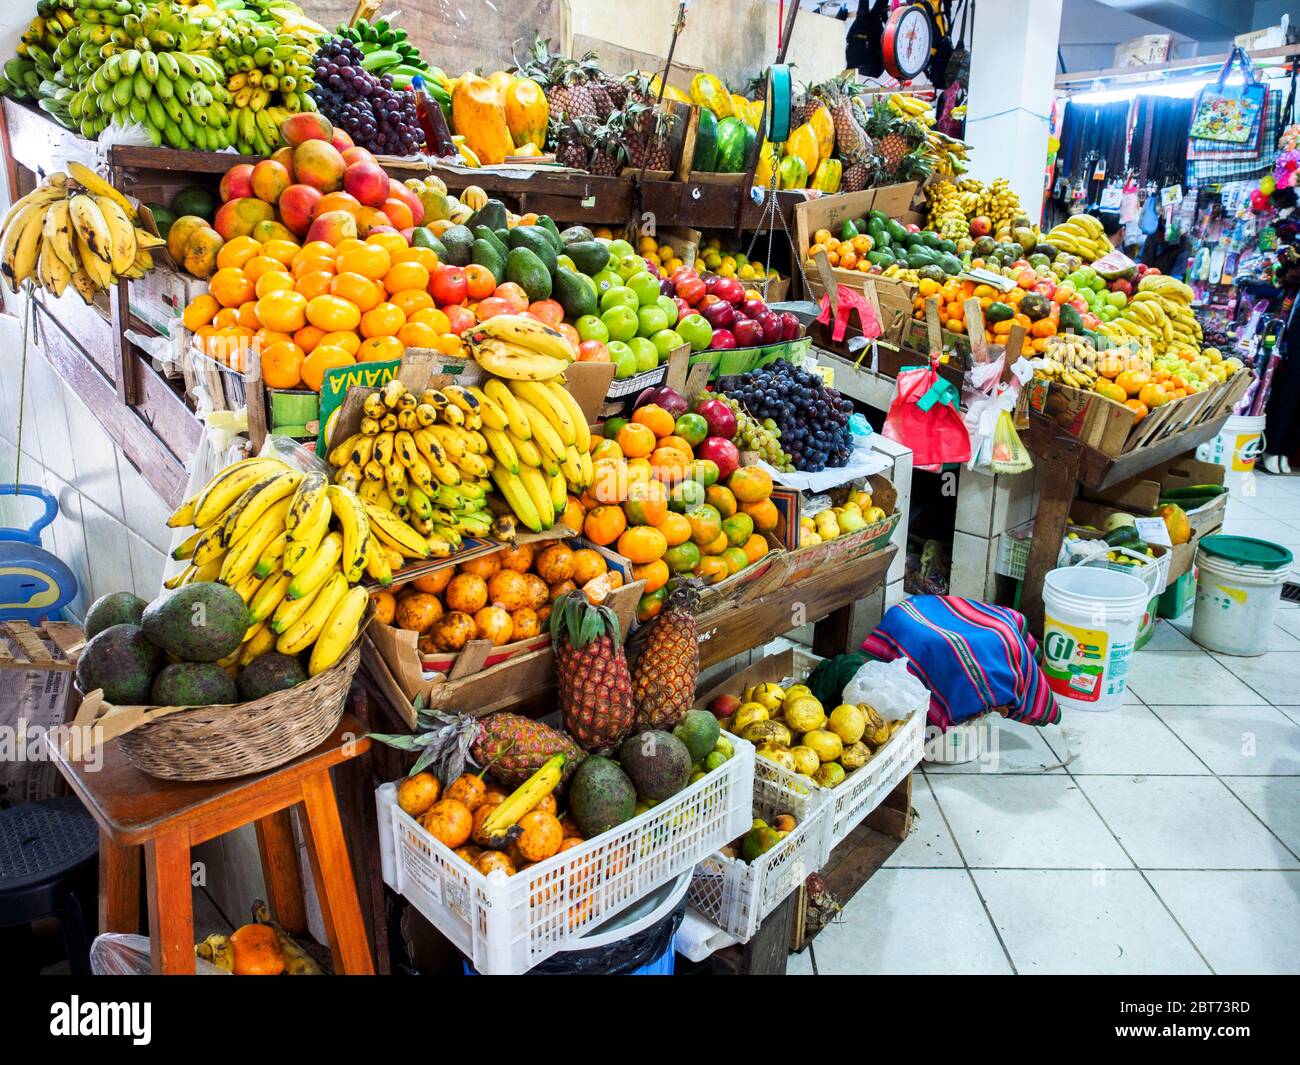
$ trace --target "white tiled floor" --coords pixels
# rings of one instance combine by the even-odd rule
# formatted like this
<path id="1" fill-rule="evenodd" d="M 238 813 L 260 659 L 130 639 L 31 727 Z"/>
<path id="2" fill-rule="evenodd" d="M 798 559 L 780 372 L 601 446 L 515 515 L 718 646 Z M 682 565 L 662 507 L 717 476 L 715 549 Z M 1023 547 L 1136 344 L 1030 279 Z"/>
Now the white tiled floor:
<path id="1" fill-rule="evenodd" d="M 1273 631 L 1258 636 L 1267 653 L 1252 659 L 1210 654 L 1190 639 L 1192 614 L 1159 624 L 1154 640 L 1134 658 L 1126 704 L 1107 714 L 1066 713 L 1060 725 L 1038 730 L 1003 722 L 998 731 L 998 759 L 989 766 L 929 767 L 914 779 L 915 830 L 804 954 L 790 959 L 791 973 L 1300 973 L 1300 606 L 1282 603 Z M 1300 554 L 1300 478 L 1261 477 L 1234 488 L 1225 531 L 1275 540 Z"/>

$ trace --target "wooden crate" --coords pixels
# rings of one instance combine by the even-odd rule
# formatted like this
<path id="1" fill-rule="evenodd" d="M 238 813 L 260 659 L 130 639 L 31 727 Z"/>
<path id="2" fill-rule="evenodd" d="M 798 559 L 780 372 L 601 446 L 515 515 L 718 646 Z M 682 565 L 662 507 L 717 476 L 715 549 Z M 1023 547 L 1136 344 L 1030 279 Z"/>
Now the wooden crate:
<path id="1" fill-rule="evenodd" d="M 85 642 L 82 629 L 74 624 L 63 622 L 46 622 L 37 628 L 24 621 L 15 620 L 0 623 L 0 669 L 71 671 L 76 669 L 76 660 Z"/>

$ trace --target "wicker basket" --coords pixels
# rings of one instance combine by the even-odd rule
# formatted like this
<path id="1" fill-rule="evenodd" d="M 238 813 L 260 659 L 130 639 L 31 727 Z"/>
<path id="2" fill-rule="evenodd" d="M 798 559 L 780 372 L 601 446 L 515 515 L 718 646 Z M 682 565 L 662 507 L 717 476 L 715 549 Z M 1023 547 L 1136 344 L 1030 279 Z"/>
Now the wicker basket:
<path id="1" fill-rule="evenodd" d="M 119 736 L 118 741 L 127 760 L 139 770 L 160 778 L 191 781 L 227 779 L 271 770 L 316 747 L 330 735 L 343 713 L 350 684 L 360 662 L 360 639 L 334 666 L 296 686 L 246 703 L 221 706 L 205 706 L 177 713 Z"/>

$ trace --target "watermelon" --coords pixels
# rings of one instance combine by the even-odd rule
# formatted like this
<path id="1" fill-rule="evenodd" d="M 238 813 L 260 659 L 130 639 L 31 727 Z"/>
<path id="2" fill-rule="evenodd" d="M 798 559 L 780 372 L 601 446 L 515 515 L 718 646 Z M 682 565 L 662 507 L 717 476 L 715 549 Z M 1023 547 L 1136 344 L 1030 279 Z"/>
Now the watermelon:
<path id="1" fill-rule="evenodd" d="M 742 120 L 733 116 L 724 119 L 718 123 L 717 134 L 717 155 L 715 167 L 719 173 L 742 173 L 745 169 L 749 149 L 755 138 L 755 132 Z"/>
<path id="2" fill-rule="evenodd" d="M 718 123 L 713 113 L 706 108 L 701 108 L 696 138 L 692 169 L 701 172 L 714 172 L 718 146 Z"/>

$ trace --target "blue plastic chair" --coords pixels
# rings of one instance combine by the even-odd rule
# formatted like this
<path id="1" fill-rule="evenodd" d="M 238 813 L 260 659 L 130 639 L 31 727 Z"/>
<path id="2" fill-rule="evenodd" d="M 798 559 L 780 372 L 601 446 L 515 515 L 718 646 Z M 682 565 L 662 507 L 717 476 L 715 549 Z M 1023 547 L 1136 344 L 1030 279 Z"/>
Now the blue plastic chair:
<path id="1" fill-rule="evenodd" d="M 44 488 L 28 484 L 0 484 L 0 496 L 10 495 L 27 496 L 43 500 L 44 512 L 25 528 L 0 526 L 0 621 L 23 620 L 35 626 L 48 619 L 57 619 L 63 607 L 77 597 L 78 585 L 75 575 L 65 563 L 41 547 L 41 531 L 52 523 L 58 513 L 58 501 Z"/>

